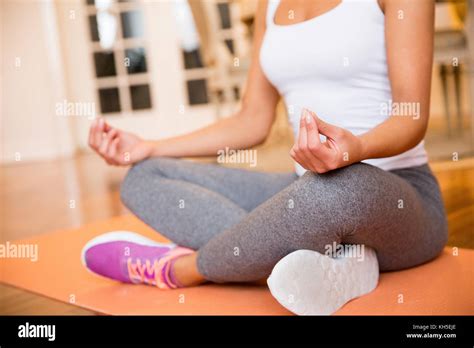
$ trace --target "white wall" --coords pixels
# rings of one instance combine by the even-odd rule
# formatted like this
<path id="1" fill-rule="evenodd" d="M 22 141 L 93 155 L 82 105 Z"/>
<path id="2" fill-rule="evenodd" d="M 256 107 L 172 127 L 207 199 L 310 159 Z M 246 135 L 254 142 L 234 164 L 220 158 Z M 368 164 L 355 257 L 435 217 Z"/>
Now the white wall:
<path id="1" fill-rule="evenodd" d="M 56 115 L 55 111 L 56 103 L 66 98 L 62 63 L 57 32 L 55 7 L 52 0 L 32 1 L 4 0 L 0 3 L 1 43 L 2 74 L 1 84 L 2 92 L 1 109 L 2 145 L 0 161 L 7 162 L 14 161 L 16 157 L 25 160 L 52 159 L 58 156 L 71 154 L 74 150 L 71 134 L 69 120 Z"/>

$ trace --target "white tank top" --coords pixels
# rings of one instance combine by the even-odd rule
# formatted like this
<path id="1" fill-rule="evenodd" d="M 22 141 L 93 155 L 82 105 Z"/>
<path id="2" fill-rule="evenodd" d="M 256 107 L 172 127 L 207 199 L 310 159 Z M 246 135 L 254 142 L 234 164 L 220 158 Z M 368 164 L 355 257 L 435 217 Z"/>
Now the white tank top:
<path id="1" fill-rule="evenodd" d="M 295 137 L 298 135 L 301 109 L 305 107 L 313 111 L 324 121 L 346 129 L 357 135 L 367 132 L 390 117 L 392 98 L 387 66 L 384 32 L 384 15 L 379 7 L 377 0 L 344 0 L 336 7 L 314 18 L 294 24 L 286 25 L 275 25 L 274 18 L 280 0 L 269 0 L 267 10 L 266 29 L 260 53 L 260 63 L 265 74 L 269 80 L 277 89 L 284 99 Z M 416 147 L 396 156 L 362 161 L 387 170 L 423 165 L 428 161 L 422 140 Z M 295 162 L 297 174 L 301 175 L 306 171 Z"/>

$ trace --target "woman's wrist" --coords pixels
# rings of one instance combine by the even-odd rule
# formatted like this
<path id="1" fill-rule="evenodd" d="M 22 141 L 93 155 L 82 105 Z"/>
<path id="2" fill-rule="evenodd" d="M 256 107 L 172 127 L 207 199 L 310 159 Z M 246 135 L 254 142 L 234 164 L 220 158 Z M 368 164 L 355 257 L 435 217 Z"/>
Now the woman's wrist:
<path id="1" fill-rule="evenodd" d="M 147 145 L 150 147 L 150 152 L 148 158 L 157 157 L 163 156 L 161 146 L 161 142 L 157 140 L 153 141 L 146 141 Z"/>
<path id="2" fill-rule="evenodd" d="M 369 142 L 367 138 L 366 134 L 363 134 L 359 136 L 360 146 L 360 152 L 361 150 L 360 157 L 360 161 L 365 160 L 370 158 L 370 149 Z"/>

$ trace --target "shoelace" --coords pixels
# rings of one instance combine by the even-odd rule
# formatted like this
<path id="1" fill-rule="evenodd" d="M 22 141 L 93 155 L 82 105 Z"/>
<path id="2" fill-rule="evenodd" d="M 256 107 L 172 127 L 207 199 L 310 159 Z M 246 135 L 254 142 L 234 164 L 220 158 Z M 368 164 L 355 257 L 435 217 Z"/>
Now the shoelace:
<path id="1" fill-rule="evenodd" d="M 141 259 L 137 259 L 134 263 L 132 258 L 127 259 L 127 266 L 129 278 L 135 283 L 142 283 L 156 286 L 162 289 L 167 289 L 172 288 L 174 284 L 167 284 L 167 283 L 163 276 L 163 270 L 166 275 L 169 271 L 169 264 L 163 264 L 167 261 L 162 258 L 158 260 L 154 260 L 153 263 L 147 259 L 143 261 Z"/>
<path id="2" fill-rule="evenodd" d="M 148 259 L 143 260 L 137 258 L 135 264 L 132 258 L 127 258 L 127 263 L 128 275 L 132 282 L 148 284 L 156 286 L 161 289 L 171 289 L 178 288 L 178 285 L 173 283 L 169 275 L 172 262 L 171 261 L 179 256 L 186 255 L 193 252 L 191 249 L 180 247 L 171 250 L 157 260 L 156 259 L 152 262 Z"/>

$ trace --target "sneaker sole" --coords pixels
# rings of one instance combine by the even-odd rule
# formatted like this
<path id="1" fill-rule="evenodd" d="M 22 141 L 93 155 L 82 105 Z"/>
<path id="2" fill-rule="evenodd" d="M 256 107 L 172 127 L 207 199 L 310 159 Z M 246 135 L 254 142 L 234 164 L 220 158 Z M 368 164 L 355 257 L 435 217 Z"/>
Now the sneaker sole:
<path id="1" fill-rule="evenodd" d="M 267 282 L 273 297 L 283 306 L 293 313 L 300 315 L 331 315 L 349 301 L 372 291 L 377 286 L 379 274 L 378 262 L 375 251 L 369 248 L 365 248 L 364 259 L 358 262 L 356 258 L 345 258 L 335 259 L 311 250 L 298 250 L 281 259 L 275 266 Z"/>

